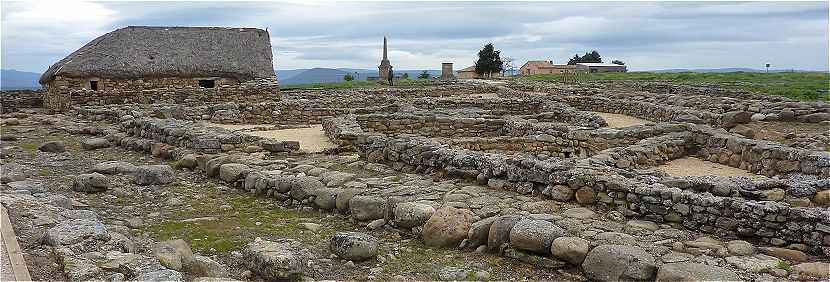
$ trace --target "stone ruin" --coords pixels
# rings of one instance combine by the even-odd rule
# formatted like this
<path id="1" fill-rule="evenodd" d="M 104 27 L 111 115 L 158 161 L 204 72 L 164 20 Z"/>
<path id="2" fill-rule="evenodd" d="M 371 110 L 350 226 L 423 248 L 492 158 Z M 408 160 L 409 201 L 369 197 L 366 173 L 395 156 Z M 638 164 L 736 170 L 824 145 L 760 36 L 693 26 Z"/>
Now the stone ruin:
<path id="1" fill-rule="evenodd" d="M 221 183 L 286 207 L 343 215 L 372 229 L 387 228 L 417 237 L 430 247 L 451 248 L 505 256 L 544 269 L 574 268 L 576 275 L 592 280 L 705 280 L 828 279 L 830 248 L 830 105 L 824 102 L 801 102 L 779 97 L 657 82 L 607 82 L 576 85 L 514 81 L 501 85 L 448 82 L 417 88 L 283 91 L 277 100 L 218 99 L 180 101 L 176 99 L 130 100 L 97 99 L 94 92 L 84 97 L 95 102 L 73 103 L 70 111 L 57 118 L 33 113 L 30 103 L 19 102 L 4 117 L 5 128 L 17 123 L 18 117 L 55 125 L 72 134 L 93 135 L 102 142 L 176 163 L 174 167 L 218 178 Z M 295 278 L 309 270 L 302 264 L 312 256 L 296 241 L 255 240 L 243 250 L 241 259 L 252 274 L 265 279 Z M 301 128 L 318 123 L 335 147 L 312 155 L 298 150 L 304 141 L 292 142 L 247 134 L 260 129 L 234 130 L 219 128 L 214 124 L 254 124 L 282 128 Z M 331 238 L 331 253 L 349 263 L 377 257 L 377 239 L 364 233 L 338 233 Z M 752 123 L 772 122 L 821 127 L 825 129 L 806 138 L 817 142 L 787 144 L 753 138 Z M 672 175 L 657 169 L 666 163 L 691 157 L 738 170 L 752 176 Z M 611 129 L 602 113 L 621 114 L 647 120 L 644 124 Z M 177 275 L 160 271 L 189 272 L 188 267 L 173 268 L 162 260 L 162 270 L 128 276 L 159 275 L 176 280 Z M 48 245 L 72 249 L 73 243 L 54 240 Z M 441 271 L 440 279 L 459 280 L 451 270 Z M 4 199 L 2 204 L 14 206 L 23 200 L 13 197 Z M 75 252 L 61 254 L 64 260 L 82 259 Z M 280 263 L 274 253 L 292 257 Z M 330 161 L 355 154 L 349 161 Z"/>

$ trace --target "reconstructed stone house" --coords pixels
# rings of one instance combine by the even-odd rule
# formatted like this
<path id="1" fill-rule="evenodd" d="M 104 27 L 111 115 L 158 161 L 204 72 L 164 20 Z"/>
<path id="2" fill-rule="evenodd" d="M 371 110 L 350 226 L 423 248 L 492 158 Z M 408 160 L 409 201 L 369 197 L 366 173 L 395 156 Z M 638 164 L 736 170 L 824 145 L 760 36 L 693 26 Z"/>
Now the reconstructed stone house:
<path id="1" fill-rule="evenodd" d="M 274 73 L 269 35 L 267 31 L 255 28 L 196 27 L 165 27 L 129 26 L 102 35 L 53 65 L 40 77 L 40 83 L 45 87 L 44 103 L 47 108 L 55 110 L 65 109 L 72 105 L 119 103 L 153 103 L 199 101 L 220 101 L 276 99 L 279 93 L 278 83 Z"/>

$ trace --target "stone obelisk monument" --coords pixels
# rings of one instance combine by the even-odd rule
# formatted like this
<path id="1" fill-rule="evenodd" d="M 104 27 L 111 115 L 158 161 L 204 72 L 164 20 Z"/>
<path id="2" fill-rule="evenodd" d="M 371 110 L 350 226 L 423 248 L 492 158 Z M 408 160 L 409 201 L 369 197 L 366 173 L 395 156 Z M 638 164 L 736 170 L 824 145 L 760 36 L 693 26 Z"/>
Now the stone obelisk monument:
<path id="1" fill-rule="evenodd" d="M 383 57 L 379 66 L 378 65 L 379 73 L 379 77 L 381 81 L 383 81 L 387 80 L 389 76 L 389 72 L 392 67 L 389 60 L 388 61 L 387 50 L 387 40 L 385 36 L 384 35 L 383 46 Z"/>

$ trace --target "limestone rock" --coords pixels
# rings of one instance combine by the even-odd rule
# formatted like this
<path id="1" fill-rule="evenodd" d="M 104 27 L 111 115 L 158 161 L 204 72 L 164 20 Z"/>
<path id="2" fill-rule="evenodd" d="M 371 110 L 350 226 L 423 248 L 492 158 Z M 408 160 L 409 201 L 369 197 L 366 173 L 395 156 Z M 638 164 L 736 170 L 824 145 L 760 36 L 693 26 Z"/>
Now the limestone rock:
<path id="1" fill-rule="evenodd" d="M 186 242 L 180 239 L 175 240 L 170 240 L 157 243 L 152 249 L 154 254 L 159 261 L 160 264 L 172 270 L 181 271 L 188 265 L 193 262 L 194 256 L 190 247 Z"/>
<path id="2" fill-rule="evenodd" d="M 754 246 L 750 243 L 746 241 L 740 240 L 735 240 L 727 242 L 727 248 L 730 255 L 737 256 L 745 256 L 750 255 L 754 253 Z"/>
<path id="3" fill-rule="evenodd" d="M 380 219 L 385 217 L 386 201 L 382 198 L 375 196 L 367 196 L 359 195 L 352 197 L 349 201 L 349 208 L 354 218 L 361 221 Z"/>
<path id="4" fill-rule="evenodd" d="M 728 269 L 720 267 L 697 263 L 683 262 L 676 263 L 663 264 L 658 271 L 656 280 L 659 281 L 730 281 L 742 281 L 741 277 L 734 272 Z"/>
<path id="5" fill-rule="evenodd" d="M 110 181 L 106 176 L 99 173 L 92 173 L 90 174 L 85 174 L 77 175 L 73 180 L 72 190 L 78 192 L 90 192 L 90 193 L 106 191 L 110 185 Z"/>
<path id="6" fill-rule="evenodd" d="M 303 176 L 299 176 L 292 179 L 289 193 L 292 199 L 301 201 L 311 196 L 317 190 L 326 188 L 324 184 L 320 181 L 313 177 Z"/>
<path id="7" fill-rule="evenodd" d="M 558 201 L 567 202 L 574 198 L 574 191 L 567 186 L 561 185 L 553 185 L 555 186 L 549 187 L 549 191 L 551 199 Z"/>
<path id="8" fill-rule="evenodd" d="M 250 167 L 244 164 L 232 163 L 221 164 L 219 171 L 219 178 L 227 183 L 232 184 L 236 182 L 237 180 L 242 179 L 246 176 L 248 171 L 249 171 Z"/>
<path id="9" fill-rule="evenodd" d="M 766 270 L 775 268 L 779 265 L 780 260 L 774 257 L 769 256 L 761 254 L 757 254 L 750 256 L 734 256 L 726 257 L 725 260 L 732 265 L 739 269 L 752 272 L 758 273 L 766 271 Z"/>
<path id="10" fill-rule="evenodd" d="M 276 280 L 299 279 L 304 272 L 310 253 L 303 246 L 300 242 L 288 239 L 282 239 L 275 241 L 268 241 L 257 238 L 248 244 L 242 252 L 243 256 L 242 260 L 247 268 L 261 277 L 267 280 Z"/>
<path id="11" fill-rule="evenodd" d="M 407 228 L 411 228 L 425 224 L 430 217 L 435 213 L 435 209 L 431 205 L 413 202 L 398 203 L 394 209 L 394 222 L 396 226 Z"/>
<path id="12" fill-rule="evenodd" d="M 625 233 L 638 235 L 639 234 L 650 234 L 659 229 L 659 226 L 655 223 L 650 221 L 634 220 L 629 220 L 625 225 L 623 230 Z"/>
<path id="13" fill-rule="evenodd" d="M 824 262 L 812 262 L 808 263 L 803 263 L 792 266 L 792 271 L 802 277 L 802 279 L 809 277 L 812 278 L 830 278 L 830 263 Z"/>
<path id="14" fill-rule="evenodd" d="M 467 233 L 474 221 L 474 215 L 470 210 L 451 207 L 443 207 L 435 212 L 424 225 L 422 233 L 422 237 L 427 245 L 439 247 L 457 247 L 461 241 L 467 237 Z"/>
<path id="15" fill-rule="evenodd" d="M 219 263 L 208 257 L 203 256 L 199 255 L 193 255 L 191 261 L 184 266 L 184 268 L 188 274 L 195 276 L 209 277 L 220 278 L 225 278 L 229 277 L 229 270 L 223 265 Z"/>
<path id="16" fill-rule="evenodd" d="M 110 237 L 104 224 L 96 219 L 84 218 L 78 218 L 61 221 L 57 226 L 51 228 L 47 231 L 45 241 L 51 246 L 71 245 L 89 239 L 107 241 Z"/>
<path id="17" fill-rule="evenodd" d="M 511 247 L 534 252 L 546 254 L 550 252 L 552 241 L 557 238 L 565 235 L 565 230 L 555 224 L 545 220 L 523 219 L 516 223 L 509 233 Z"/>
<path id="18" fill-rule="evenodd" d="M 331 237 L 329 247 L 330 251 L 342 259 L 354 261 L 362 261 L 376 256 L 378 251 L 379 241 L 374 237 L 365 233 L 353 232 L 338 232 Z"/>
<path id="19" fill-rule="evenodd" d="M 790 249 L 773 247 L 766 247 L 759 250 L 765 254 L 795 263 L 807 262 L 808 256 L 804 253 L 798 250 L 794 250 Z"/>
<path id="20" fill-rule="evenodd" d="M 521 216 L 511 215 L 505 215 L 497 218 L 492 224 L 489 230 L 487 240 L 488 252 L 499 252 L 502 245 L 509 242 L 509 235 L 511 230 L 517 222 L 521 220 Z"/>
<path id="21" fill-rule="evenodd" d="M 38 150 L 43 151 L 41 152 L 61 153 L 66 151 L 65 147 L 65 143 L 62 141 L 48 141 L 50 142 L 45 142 L 41 144 L 38 146 Z"/>
<path id="22" fill-rule="evenodd" d="M 84 150 L 92 150 L 110 147 L 111 146 L 110 142 L 106 139 L 102 138 L 91 138 L 89 139 L 85 139 L 80 141 L 81 147 Z"/>
<path id="23" fill-rule="evenodd" d="M 331 210 L 336 208 L 336 202 L 337 190 L 330 188 L 323 188 L 312 191 L 312 193 L 314 196 L 314 204 L 319 208 L 325 210 Z"/>
<path id="24" fill-rule="evenodd" d="M 134 182 L 139 185 L 164 184 L 172 183 L 175 179 L 175 173 L 173 169 L 168 165 L 144 165 L 138 167 L 134 175 Z"/>
<path id="25" fill-rule="evenodd" d="M 467 238 L 468 242 L 467 247 L 476 247 L 482 245 L 486 245 L 487 243 L 489 231 L 493 223 L 498 217 L 490 217 L 478 221 L 473 223 L 467 234 Z"/>
<path id="26" fill-rule="evenodd" d="M 566 210 L 562 213 L 563 216 L 568 217 L 580 219 L 587 219 L 592 218 L 596 216 L 596 213 L 589 209 L 581 207 L 577 207 L 579 208 L 573 208 Z"/>
<path id="27" fill-rule="evenodd" d="M 584 239 L 576 237 L 560 237 L 555 239 L 554 239 L 551 245 L 551 254 L 555 257 L 575 265 L 581 265 L 590 249 L 590 242 Z"/>
<path id="28" fill-rule="evenodd" d="M 600 281 L 646 280 L 650 280 L 654 277 L 656 268 L 654 257 L 649 254 L 639 247 L 619 245 L 600 245 L 590 251 L 582 264 L 583 269 L 586 277 L 593 280 Z"/>
<path id="29" fill-rule="evenodd" d="M 596 192 L 590 187 L 585 186 L 577 190 L 575 194 L 575 197 L 578 203 L 585 205 L 589 205 L 594 203 L 596 200 Z"/>

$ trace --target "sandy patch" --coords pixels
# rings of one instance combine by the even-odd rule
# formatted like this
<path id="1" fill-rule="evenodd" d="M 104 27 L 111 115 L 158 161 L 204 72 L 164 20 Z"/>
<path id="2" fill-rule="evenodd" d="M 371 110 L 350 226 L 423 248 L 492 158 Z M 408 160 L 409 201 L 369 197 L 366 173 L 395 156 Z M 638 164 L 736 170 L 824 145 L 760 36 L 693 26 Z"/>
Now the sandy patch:
<path id="1" fill-rule="evenodd" d="M 246 134 L 274 139 L 282 141 L 300 141 L 300 149 L 312 153 L 321 152 L 329 148 L 335 148 L 337 146 L 331 142 L 327 136 L 325 136 L 322 126 L 318 124 L 307 128 L 300 128 L 276 130 L 245 132 L 243 133 Z"/>
<path id="2" fill-rule="evenodd" d="M 741 169 L 703 160 L 693 157 L 687 157 L 670 161 L 667 163 L 656 168 L 672 176 L 705 176 L 709 175 L 716 176 L 744 176 L 756 179 L 760 178 L 764 178 L 764 176 L 755 174 Z"/>
<path id="3" fill-rule="evenodd" d="M 621 114 L 598 112 L 591 112 L 598 115 L 607 121 L 609 128 L 619 128 L 631 126 L 640 125 L 653 122 L 647 120 L 631 116 Z"/>

